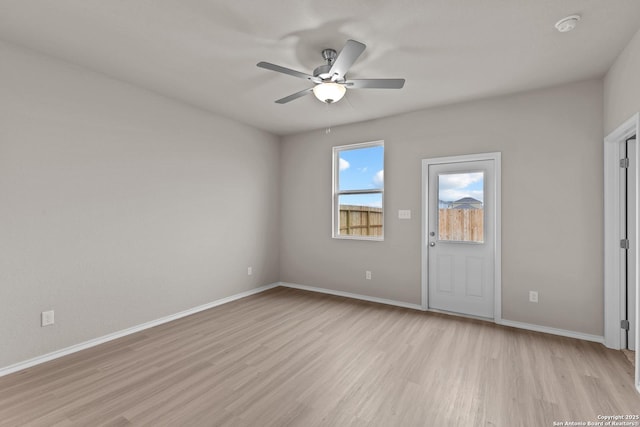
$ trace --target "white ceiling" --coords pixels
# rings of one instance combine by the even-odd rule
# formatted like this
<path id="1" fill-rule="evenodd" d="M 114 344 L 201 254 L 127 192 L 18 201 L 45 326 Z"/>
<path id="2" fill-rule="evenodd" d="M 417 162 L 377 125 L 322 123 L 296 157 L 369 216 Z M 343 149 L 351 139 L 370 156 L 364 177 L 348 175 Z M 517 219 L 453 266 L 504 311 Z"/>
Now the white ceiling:
<path id="1" fill-rule="evenodd" d="M 640 26 L 640 0 L 629 0 L 313 0 L 0 0 L 0 38 L 55 56 L 253 126 L 281 135 L 377 118 L 428 107 L 602 76 Z M 324 105 L 310 95 L 282 106 L 273 101 L 310 86 L 310 82 L 256 67 L 256 62 L 267 61 L 308 73 L 323 62 L 320 51 L 329 47 L 339 50 L 349 38 L 364 42 L 368 48 L 347 74 L 352 78 L 407 78 L 403 90 L 349 90 L 344 100 L 334 105 Z M 556 21 L 574 12 L 583 16 L 575 31 L 562 34 L 553 29 Z"/>

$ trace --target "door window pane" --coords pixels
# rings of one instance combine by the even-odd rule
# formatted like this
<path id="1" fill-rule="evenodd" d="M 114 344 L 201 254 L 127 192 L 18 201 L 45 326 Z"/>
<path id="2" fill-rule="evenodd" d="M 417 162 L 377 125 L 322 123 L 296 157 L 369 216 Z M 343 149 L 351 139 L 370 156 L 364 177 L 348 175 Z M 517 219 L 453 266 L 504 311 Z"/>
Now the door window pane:
<path id="1" fill-rule="evenodd" d="M 382 210 L 382 193 L 374 193 L 372 194 L 344 195 L 339 195 L 339 235 L 362 236 L 382 236 L 383 215 Z"/>
<path id="2" fill-rule="evenodd" d="M 467 173 L 438 174 L 438 198 L 439 202 L 438 225 L 438 240 L 444 241 L 484 243 L 484 172 L 469 172 Z"/>

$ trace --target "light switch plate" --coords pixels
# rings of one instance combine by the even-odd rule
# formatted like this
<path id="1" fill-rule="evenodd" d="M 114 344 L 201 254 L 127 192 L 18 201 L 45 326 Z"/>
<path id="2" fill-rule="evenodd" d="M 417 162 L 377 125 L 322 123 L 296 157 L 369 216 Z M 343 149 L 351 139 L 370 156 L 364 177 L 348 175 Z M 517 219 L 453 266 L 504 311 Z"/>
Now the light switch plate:
<path id="1" fill-rule="evenodd" d="M 398 218 L 401 219 L 411 219 L 411 210 L 398 210 Z"/>

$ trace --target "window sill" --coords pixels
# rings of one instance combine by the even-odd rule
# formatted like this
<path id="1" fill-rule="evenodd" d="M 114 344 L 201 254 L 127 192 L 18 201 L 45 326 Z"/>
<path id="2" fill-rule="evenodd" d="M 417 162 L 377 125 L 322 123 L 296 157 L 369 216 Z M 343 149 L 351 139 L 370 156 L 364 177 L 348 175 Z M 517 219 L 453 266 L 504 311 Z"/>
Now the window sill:
<path id="1" fill-rule="evenodd" d="M 384 241 L 384 236 L 377 236 L 373 237 L 365 236 L 352 236 L 348 235 L 340 236 L 334 236 L 336 235 L 332 236 L 333 239 L 342 240 L 351 240 L 372 241 L 377 241 L 379 242 Z"/>

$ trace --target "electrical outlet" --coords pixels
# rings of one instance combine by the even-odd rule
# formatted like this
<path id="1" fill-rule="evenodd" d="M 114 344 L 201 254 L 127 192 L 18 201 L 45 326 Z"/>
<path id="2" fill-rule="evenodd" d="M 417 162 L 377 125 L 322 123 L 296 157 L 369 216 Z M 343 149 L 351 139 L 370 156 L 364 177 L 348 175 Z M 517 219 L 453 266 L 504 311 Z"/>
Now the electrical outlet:
<path id="1" fill-rule="evenodd" d="M 529 301 L 534 303 L 538 303 L 538 292 L 536 291 L 530 291 L 529 294 Z"/>
<path id="2" fill-rule="evenodd" d="M 51 310 L 49 311 L 45 311 L 41 313 L 41 325 L 42 327 L 46 326 L 53 325 L 55 321 L 54 316 L 54 312 L 55 311 Z"/>
<path id="3" fill-rule="evenodd" d="M 368 271 L 365 272 L 365 276 L 366 280 L 371 280 L 372 276 L 372 275 L 371 271 L 366 270 Z"/>
<path id="4" fill-rule="evenodd" d="M 247 272 L 247 273 L 250 277 L 252 274 L 252 267 L 250 267 L 252 266 L 248 267 Z"/>

